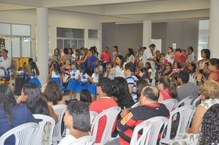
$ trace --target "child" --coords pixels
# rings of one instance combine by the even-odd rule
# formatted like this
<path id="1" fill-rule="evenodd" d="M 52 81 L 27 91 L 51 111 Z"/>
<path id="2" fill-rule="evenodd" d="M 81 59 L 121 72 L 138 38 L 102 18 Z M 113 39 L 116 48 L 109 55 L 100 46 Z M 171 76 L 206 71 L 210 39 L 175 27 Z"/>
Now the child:
<path id="1" fill-rule="evenodd" d="M 71 76 L 70 75 L 70 70 L 72 69 L 71 60 L 70 59 L 66 59 L 65 62 L 65 64 L 62 68 L 62 72 L 63 82 L 63 86 L 64 88 L 62 89 L 66 90 L 68 85 L 68 82 Z"/>
<path id="2" fill-rule="evenodd" d="M 80 73 L 79 78 L 79 82 L 76 88 L 76 92 L 79 93 L 81 92 L 81 90 L 87 89 L 88 82 L 89 76 L 87 73 L 82 73 L 83 70 L 80 68 L 79 67 Z"/>
<path id="3" fill-rule="evenodd" d="M 112 64 L 110 61 L 107 65 L 105 74 L 103 75 L 106 77 L 111 79 L 112 81 L 115 77 L 115 70 L 116 69 L 112 68 Z"/>
<path id="4" fill-rule="evenodd" d="M 76 70 L 76 62 L 75 65 L 72 65 L 72 68 L 70 72 L 70 76 L 71 76 L 69 81 L 68 83 L 67 90 L 71 91 L 70 92 L 70 99 L 76 99 L 76 94 L 75 94 L 77 86 L 79 83 L 78 79 L 79 81 L 80 72 L 77 68 Z"/>
<path id="5" fill-rule="evenodd" d="M 61 72 L 58 62 L 54 61 L 54 63 L 53 61 L 51 67 L 48 77 L 48 81 L 51 80 L 49 81 L 54 81 L 58 83 L 60 86 L 61 91 L 62 89 L 62 79 Z"/>
<path id="6" fill-rule="evenodd" d="M 90 92 L 93 98 L 93 100 L 95 100 L 97 95 L 96 85 L 97 85 L 99 81 L 99 77 L 100 71 L 98 66 L 97 68 L 96 66 L 95 71 L 92 75 L 90 79 L 90 82 L 92 83 L 88 84 L 87 88 Z"/>
<path id="7" fill-rule="evenodd" d="M 30 80 L 27 82 L 35 84 L 40 88 L 42 87 L 40 82 L 38 78 L 39 72 L 38 68 L 35 62 L 31 59 L 29 59 L 30 69 L 30 74 L 29 72 Z"/>

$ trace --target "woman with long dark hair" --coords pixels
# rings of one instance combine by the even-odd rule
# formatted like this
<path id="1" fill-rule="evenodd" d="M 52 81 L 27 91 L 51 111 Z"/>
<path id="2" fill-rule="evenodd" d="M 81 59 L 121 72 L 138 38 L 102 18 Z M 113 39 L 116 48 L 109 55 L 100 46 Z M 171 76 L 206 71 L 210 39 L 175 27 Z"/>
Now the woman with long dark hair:
<path id="1" fill-rule="evenodd" d="M 32 115 L 32 114 L 25 104 L 17 104 L 13 93 L 11 88 L 7 85 L 1 84 L 0 87 L 0 136 L 2 135 L 9 130 L 15 127 L 25 123 L 32 122 L 36 122 L 36 121 Z M 10 138 L 4 143 L 8 145 L 15 144 L 15 140 Z"/>
<path id="2" fill-rule="evenodd" d="M 134 104 L 134 100 L 132 98 L 131 94 L 129 92 L 128 85 L 126 79 L 125 79 L 121 77 L 116 77 L 113 81 L 112 94 L 110 95 L 114 96 L 115 99 L 118 104 L 119 107 L 123 108 L 126 107 L 124 108 L 129 108 Z"/>

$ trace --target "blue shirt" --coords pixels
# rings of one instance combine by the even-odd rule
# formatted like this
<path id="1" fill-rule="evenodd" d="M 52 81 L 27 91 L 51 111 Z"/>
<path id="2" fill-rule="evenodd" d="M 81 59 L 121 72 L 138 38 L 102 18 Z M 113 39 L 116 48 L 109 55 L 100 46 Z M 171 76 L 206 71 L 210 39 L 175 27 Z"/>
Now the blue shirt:
<path id="1" fill-rule="evenodd" d="M 87 61 L 87 67 L 91 69 L 95 67 L 96 66 L 98 65 L 94 63 L 99 60 L 98 59 L 97 57 L 93 55 L 94 56 L 90 56 Z"/>
<path id="2" fill-rule="evenodd" d="M 1 104 L 0 107 L 0 136 L 1 136 L 6 132 L 13 128 L 25 123 L 32 122 L 36 122 L 36 121 L 29 109 L 27 108 L 25 104 L 18 104 L 20 105 L 13 106 L 11 109 L 12 117 L 11 124 L 9 124 L 7 115 L 2 106 Z M 12 139 L 11 137 L 6 140 L 5 144 L 10 145 L 14 145 L 15 143 L 14 136 Z"/>

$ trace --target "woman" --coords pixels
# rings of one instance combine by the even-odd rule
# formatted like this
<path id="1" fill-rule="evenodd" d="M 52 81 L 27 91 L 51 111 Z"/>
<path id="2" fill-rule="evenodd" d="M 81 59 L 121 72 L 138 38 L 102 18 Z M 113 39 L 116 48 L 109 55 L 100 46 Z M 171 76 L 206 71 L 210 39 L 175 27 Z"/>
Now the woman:
<path id="1" fill-rule="evenodd" d="M 158 88 L 160 91 L 160 95 L 158 101 L 159 102 L 169 99 L 173 98 L 177 98 L 177 83 L 175 79 L 170 79 L 169 77 L 165 76 L 161 76 L 159 80 Z"/>
<path id="2" fill-rule="evenodd" d="M 87 69 L 86 73 L 90 76 L 93 74 L 94 70 L 94 69 L 97 65 L 98 61 L 98 59 L 95 55 L 95 49 L 92 47 L 91 47 L 88 52 L 88 56 L 89 56 L 87 60 Z"/>
<path id="3" fill-rule="evenodd" d="M 34 84 L 26 83 L 26 85 L 25 83 L 21 92 L 21 96 L 17 99 L 17 102 L 20 103 L 22 102 L 25 103 L 32 113 L 33 114 L 41 114 L 51 116 L 55 121 L 57 124 L 58 120 L 57 115 L 55 113 L 52 107 L 47 104 L 47 102 L 45 94 L 42 94 L 40 89 Z"/>
<path id="4" fill-rule="evenodd" d="M 128 52 L 126 57 L 126 61 L 127 63 L 130 62 L 134 63 L 135 62 L 135 58 L 133 49 L 132 48 L 128 48 Z"/>
<path id="5" fill-rule="evenodd" d="M 122 55 L 118 55 L 116 58 L 115 74 L 115 77 L 123 77 L 124 79 L 125 75 L 124 77 L 123 67 L 124 61 L 125 61 L 123 56 Z"/>
<path id="6" fill-rule="evenodd" d="M 32 114 L 25 104 L 17 104 L 13 93 L 11 89 L 8 85 L 2 85 L 4 84 L 0 85 L 0 136 L 1 136 L 6 132 L 15 127 L 25 123 L 32 122 L 36 122 L 36 121 L 32 115 Z M 14 145 L 15 143 L 15 142 L 14 138 L 9 138 L 5 143 L 5 144 L 10 145 Z"/>
<path id="7" fill-rule="evenodd" d="M 168 61 L 165 65 L 165 67 L 163 71 L 162 72 L 161 76 L 165 75 L 166 76 L 170 75 L 172 72 L 172 64 L 169 62 Z"/>
<path id="8" fill-rule="evenodd" d="M 215 104 L 210 108 L 208 109 L 203 118 L 201 130 L 200 135 L 199 144 L 202 145 L 206 145 L 208 144 L 215 145 L 219 144 L 219 113 L 219 104 Z"/>
<path id="9" fill-rule="evenodd" d="M 208 62 L 209 62 L 210 58 L 210 50 L 208 49 L 203 49 L 202 48 L 201 53 L 202 60 L 198 61 L 198 66 L 197 64 L 198 68 L 198 69 L 202 70 L 203 68 L 205 63 Z"/>
<path id="10" fill-rule="evenodd" d="M 54 53 L 52 57 L 52 61 L 56 61 L 59 62 L 60 60 L 60 52 L 58 48 L 57 47 L 54 51 Z"/>
<path id="11" fill-rule="evenodd" d="M 212 105 L 217 104 L 219 103 L 219 83 L 213 80 L 209 80 L 211 81 L 206 81 L 202 87 L 200 89 L 200 93 L 201 93 L 200 97 L 202 101 L 200 105 L 198 105 L 195 111 L 194 116 L 193 118 L 191 127 L 186 131 L 189 133 L 199 133 L 201 125 L 202 120 L 205 113 Z"/>
<path id="12" fill-rule="evenodd" d="M 209 64 L 209 69 L 211 72 L 208 78 L 208 80 L 214 80 L 218 82 L 219 82 L 219 59 L 215 58 L 211 58 L 213 59 L 210 59 Z"/>
<path id="13" fill-rule="evenodd" d="M 167 62 L 171 62 L 169 63 L 173 64 L 175 57 L 174 53 L 173 52 L 173 48 L 172 47 L 168 47 L 168 53 L 165 57 L 165 60 L 166 58 Z"/>
<path id="14" fill-rule="evenodd" d="M 112 97 L 113 95 L 115 99 L 118 104 L 119 107 L 124 108 L 124 107 L 127 108 L 131 108 L 131 107 L 134 103 L 134 99 L 133 101 L 131 94 L 129 92 L 128 85 L 126 79 L 125 79 L 121 77 L 116 77 L 113 81 L 112 93 Z"/>
<path id="15" fill-rule="evenodd" d="M 55 81 L 50 81 L 44 85 L 42 89 L 42 91 L 46 96 L 47 102 L 48 100 L 48 105 L 53 106 L 51 105 L 64 104 L 66 103 L 66 101 L 63 96 L 59 86 Z"/>

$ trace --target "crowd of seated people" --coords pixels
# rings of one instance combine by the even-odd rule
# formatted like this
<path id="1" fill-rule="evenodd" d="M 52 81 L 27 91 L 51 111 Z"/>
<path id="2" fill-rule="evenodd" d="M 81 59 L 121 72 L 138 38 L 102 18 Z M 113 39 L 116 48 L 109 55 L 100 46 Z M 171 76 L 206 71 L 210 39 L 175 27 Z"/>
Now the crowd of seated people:
<path id="1" fill-rule="evenodd" d="M 4 115 L 0 120 L 10 120 L 3 123 L 10 126 L 12 119 L 14 108 L 18 108 L 23 105 L 29 113 L 30 121 L 35 121 L 31 116 L 34 114 L 44 114 L 52 117 L 57 124 L 58 120 L 52 106 L 59 104 L 68 104 L 65 114 L 64 121 L 66 127 L 70 129 L 70 134 L 65 137 L 60 143 L 60 145 L 72 142 L 78 138 L 89 135 L 90 127 L 90 121 L 89 111 L 94 111 L 99 114 L 105 110 L 118 105 L 122 109 L 116 121 L 112 122 L 115 131 L 112 133 L 120 135 L 117 143 L 122 145 L 129 144 L 131 139 L 134 128 L 143 121 L 156 116 L 163 116 L 169 119 L 170 111 L 160 102 L 170 99 L 176 99 L 180 101 L 191 95 L 195 99 L 200 97 L 202 101 L 197 107 L 195 111 L 191 126 L 187 131 L 187 133 L 199 134 L 201 129 L 202 120 L 212 105 L 218 104 L 219 76 L 219 58 L 210 58 L 210 51 L 204 48 L 200 53 L 203 60 L 196 60 L 194 53 L 194 49 L 190 46 L 185 50 L 177 49 L 174 51 L 173 47 L 168 47 L 168 54 L 161 53 L 157 50 L 155 45 L 151 44 L 148 48 L 144 47 L 138 50 L 138 57 L 134 57 L 137 52 L 134 52 L 132 48 L 128 48 L 126 58 L 119 51 L 118 46 L 114 46 L 112 54 L 107 46 L 100 56 L 100 60 L 96 47 L 76 49 L 66 48 L 60 49 L 55 49 L 54 54 L 49 65 L 49 71 L 47 83 L 42 88 L 30 82 L 24 85 L 21 95 L 16 101 L 5 102 L 11 104 L 5 105 L 2 101 L 13 94 L 3 94 L 8 89 L 4 89 L 2 93 L 1 109 Z M 103 132 L 106 125 L 106 116 L 99 120 L 98 132 L 95 138 L 95 143 L 100 143 Z M 63 95 L 63 91 L 69 91 L 69 102 Z M 131 107 L 136 103 L 140 103 L 136 108 Z M 28 122 L 28 119 L 19 123 L 20 124 Z M 11 128 L 12 127 L 8 127 L 2 134 Z M 75 97 L 79 94 L 79 100 Z M 201 138 L 200 142 L 205 142 Z M 79 119 L 84 118 L 84 120 Z"/>

